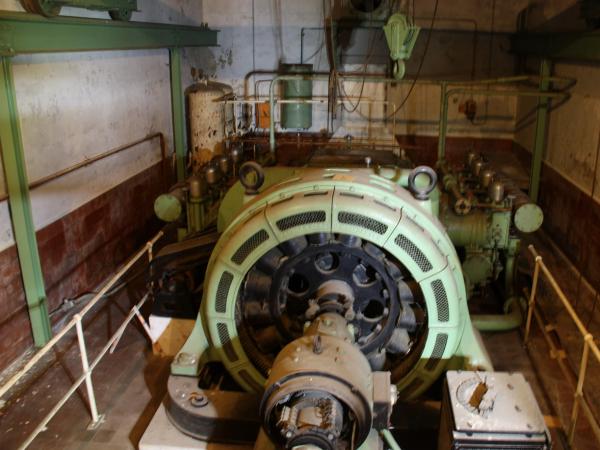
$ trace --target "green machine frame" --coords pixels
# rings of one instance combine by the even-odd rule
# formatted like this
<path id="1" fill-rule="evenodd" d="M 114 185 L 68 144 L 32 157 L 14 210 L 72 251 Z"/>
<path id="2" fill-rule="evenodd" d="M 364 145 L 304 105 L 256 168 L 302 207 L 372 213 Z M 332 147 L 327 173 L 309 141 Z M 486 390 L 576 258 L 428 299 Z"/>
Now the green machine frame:
<path id="1" fill-rule="evenodd" d="M 293 177 L 274 184 L 244 205 L 236 216 L 223 221 L 221 225 L 226 227 L 212 254 L 207 270 L 207 281 L 201 308 L 192 333 L 172 364 L 172 374 L 196 376 L 202 364 L 212 360 L 221 361 L 240 385 L 249 391 L 259 391 L 265 380 L 249 360 L 238 336 L 235 315 L 237 297 L 245 275 L 261 256 L 277 245 L 290 239 L 314 233 L 340 233 L 356 236 L 387 250 L 404 265 L 420 286 L 429 314 L 425 342 L 419 361 L 408 374 L 399 381 L 398 389 L 411 399 L 425 390 L 446 367 L 482 367 L 491 370 L 491 363 L 472 328 L 467 308 L 467 298 L 460 263 L 454 247 L 435 214 L 437 200 L 418 201 L 399 185 L 404 178 L 397 183 L 375 174 L 368 169 L 289 169 Z M 322 210 L 325 219 L 282 229 L 276 224 L 313 210 Z M 350 214 L 365 219 L 365 212 L 378 218 L 382 228 L 377 231 L 367 227 L 359 220 L 355 224 L 340 219 L 340 214 Z M 239 189 L 224 200 L 222 210 L 235 210 L 240 201 L 233 202 L 240 194 Z M 271 179 L 280 178 L 282 172 Z"/>
<path id="2" fill-rule="evenodd" d="M 47 18 L 31 14 L 1 12 L 0 20 L 0 142 L 13 228 L 27 301 L 35 345 L 42 346 L 51 338 L 51 331 L 43 276 L 32 217 L 31 205 L 15 89 L 12 73 L 12 57 L 21 54 L 92 51 L 111 51 L 168 48 L 170 53 L 171 91 L 174 142 L 177 165 L 177 176 L 180 181 L 184 178 L 186 153 L 185 138 L 184 101 L 181 77 L 181 49 L 185 47 L 217 46 L 217 30 L 210 30 L 206 25 L 199 27 L 149 23 L 125 22 L 65 17 Z"/>

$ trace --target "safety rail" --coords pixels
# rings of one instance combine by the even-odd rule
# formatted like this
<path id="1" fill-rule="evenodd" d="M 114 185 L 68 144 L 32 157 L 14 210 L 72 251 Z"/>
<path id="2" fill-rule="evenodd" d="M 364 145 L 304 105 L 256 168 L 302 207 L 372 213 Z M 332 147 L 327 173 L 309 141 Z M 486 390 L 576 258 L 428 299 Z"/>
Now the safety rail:
<path id="1" fill-rule="evenodd" d="M 66 393 L 47 414 L 19 448 L 24 449 L 30 445 L 40 432 L 44 431 L 50 421 L 85 380 L 91 417 L 93 418 L 89 428 L 94 428 L 102 422 L 103 418 L 98 412 L 92 380 L 92 372 L 107 352 L 113 352 L 125 329 L 134 316 L 138 318 L 146 330 L 146 323 L 139 311 L 149 297 L 148 292 L 133 306 L 123 322 L 111 337 L 93 361 L 89 364 L 83 330 L 83 318 L 139 259 L 147 253 L 148 260 L 152 261 L 154 244 L 165 234 L 161 230 L 151 239 L 135 254 L 125 264 L 95 295 L 50 341 L 35 353 L 31 359 L 0 388 L 0 398 L 6 394 L 20 379 L 70 331 L 75 327 L 82 365 L 82 373 L 70 387 Z"/>
<path id="2" fill-rule="evenodd" d="M 532 321 L 534 317 L 550 349 L 551 353 L 556 359 L 562 372 L 569 379 L 572 374 L 564 361 L 565 357 L 557 347 L 550 336 L 541 314 L 535 309 L 540 273 L 544 275 L 547 280 L 579 331 L 583 339 L 583 346 L 582 355 L 577 375 L 577 381 L 574 394 L 574 402 L 568 427 L 568 439 L 569 445 L 573 444 L 580 407 L 583 410 L 594 433 L 596 439 L 600 444 L 600 425 L 592 410 L 590 405 L 584 394 L 584 386 L 590 354 L 590 350 L 600 364 L 600 351 L 592 335 L 585 326 L 556 280 L 533 245 L 529 245 L 528 249 L 533 256 L 535 263 L 531 290 L 529 296 L 528 311 L 524 334 L 524 343 L 527 347 L 530 337 Z"/>

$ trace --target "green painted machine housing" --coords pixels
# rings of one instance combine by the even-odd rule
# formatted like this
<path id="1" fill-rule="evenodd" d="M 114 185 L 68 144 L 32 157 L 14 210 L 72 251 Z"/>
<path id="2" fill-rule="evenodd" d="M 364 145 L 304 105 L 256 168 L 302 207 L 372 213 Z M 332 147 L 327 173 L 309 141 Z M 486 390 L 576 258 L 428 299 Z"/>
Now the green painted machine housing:
<path id="1" fill-rule="evenodd" d="M 467 367 L 492 368 L 489 358 L 471 324 L 467 307 L 467 296 L 460 263 L 451 240 L 434 214 L 431 200 L 418 201 L 405 189 L 387 178 L 374 174 L 372 169 L 308 169 L 272 168 L 279 173 L 269 178 L 270 169 L 265 169 L 269 179 L 283 178 L 256 195 L 247 198 L 241 210 L 232 214 L 234 197 L 239 204 L 244 202 L 239 195 L 225 197 L 220 210 L 226 211 L 230 221 L 220 216 L 220 224 L 225 227 L 208 264 L 203 301 L 194 330 L 172 365 L 172 373 L 182 375 L 196 375 L 202 364 L 212 360 L 221 361 L 240 385 L 250 391 L 261 391 L 265 379 L 249 360 L 240 342 L 235 323 L 235 307 L 244 277 L 261 256 L 280 243 L 299 236 L 320 232 L 351 234 L 382 247 L 404 265 L 421 288 L 428 312 L 427 334 L 419 359 L 410 372 L 398 382 L 399 391 L 404 398 L 415 397 L 429 387 L 445 369 Z M 313 211 L 325 211 L 325 220 L 311 222 L 310 218 Z M 282 218 L 296 226 L 280 228 Z"/>

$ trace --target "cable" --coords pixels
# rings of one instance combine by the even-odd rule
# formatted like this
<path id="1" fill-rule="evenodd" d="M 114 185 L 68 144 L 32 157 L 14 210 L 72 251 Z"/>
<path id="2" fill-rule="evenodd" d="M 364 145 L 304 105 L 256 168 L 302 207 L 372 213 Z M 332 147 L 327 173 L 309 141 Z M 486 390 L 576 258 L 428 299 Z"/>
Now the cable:
<path id="1" fill-rule="evenodd" d="M 376 41 L 375 37 L 378 33 L 373 32 L 370 39 L 366 57 L 365 62 L 363 66 L 363 76 L 360 90 L 359 97 L 356 104 L 354 106 L 348 98 L 349 97 L 343 85 L 344 81 L 337 78 L 338 88 L 343 97 L 347 98 L 349 103 L 353 107 L 350 109 L 347 108 L 345 102 L 342 102 L 342 107 L 346 112 L 351 113 L 356 112 L 361 102 L 364 91 L 365 84 L 368 65 L 371 59 L 373 53 L 375 41 Z M 362 113 L 358 112 L 362 117 Z"/>

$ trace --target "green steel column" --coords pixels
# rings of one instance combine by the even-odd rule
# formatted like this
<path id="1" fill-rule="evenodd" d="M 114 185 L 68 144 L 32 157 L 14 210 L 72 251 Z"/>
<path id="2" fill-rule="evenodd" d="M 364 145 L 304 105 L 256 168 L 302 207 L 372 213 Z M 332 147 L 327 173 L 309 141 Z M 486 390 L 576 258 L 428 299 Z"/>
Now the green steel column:
<path id="1" fill-rule="evenodd" d="M 548 115 L 550 104 L 550 97 L 541 97 L 538 101 L 536 120 L 535 133 L 532 155 L 530 179 L 529 192 L 529 196 L 532 201 L 537 203 L 539 195 L 540 179 L 544 151 L 546 146 Z M 550 90 L 550 83 L 547 78 L 551 76 L 551 62 L 547 59 L 542 59 L 540 66 L 540 75 L 541 77 L 539 87 L 540 91 L 544 92 Z"/>
<path id="2" fill-rule="evenodd" d="M 181 48 L 170 48 L 170 54 L 171 94 L 172 106 L 173 128 L 177 173 L 177 180 L 182 182 L 185 178 L 187 153 L 185 143 L 184 98 L 181 77 Z"/>
<path id="3" fill-rule="evenodd" d="M 439 124 L 438 150 L 437 161 L 437 165 L 443 164 L 445 160 L 445 145 L 448 121 L 448 107 L 447 84 L 446 80 L 440 83 L 440 101 Z"/>
<path id="4" fill-rule="evenodd" d="M 52 332 L 49 319 L 46 296 L 35 231 L 33 223 L 24 155 L 23 150 L 12 71 L 11 58 L 4 55 L 1 59 L 2 68 L 1 72 L 0 101 L 0 143 L 6 181 L 8 189 L 10 210 L 14 235 L 18 252 L 20 266 L 29 312 L 35 346 L 42 346 L 50 340 Z"/>

